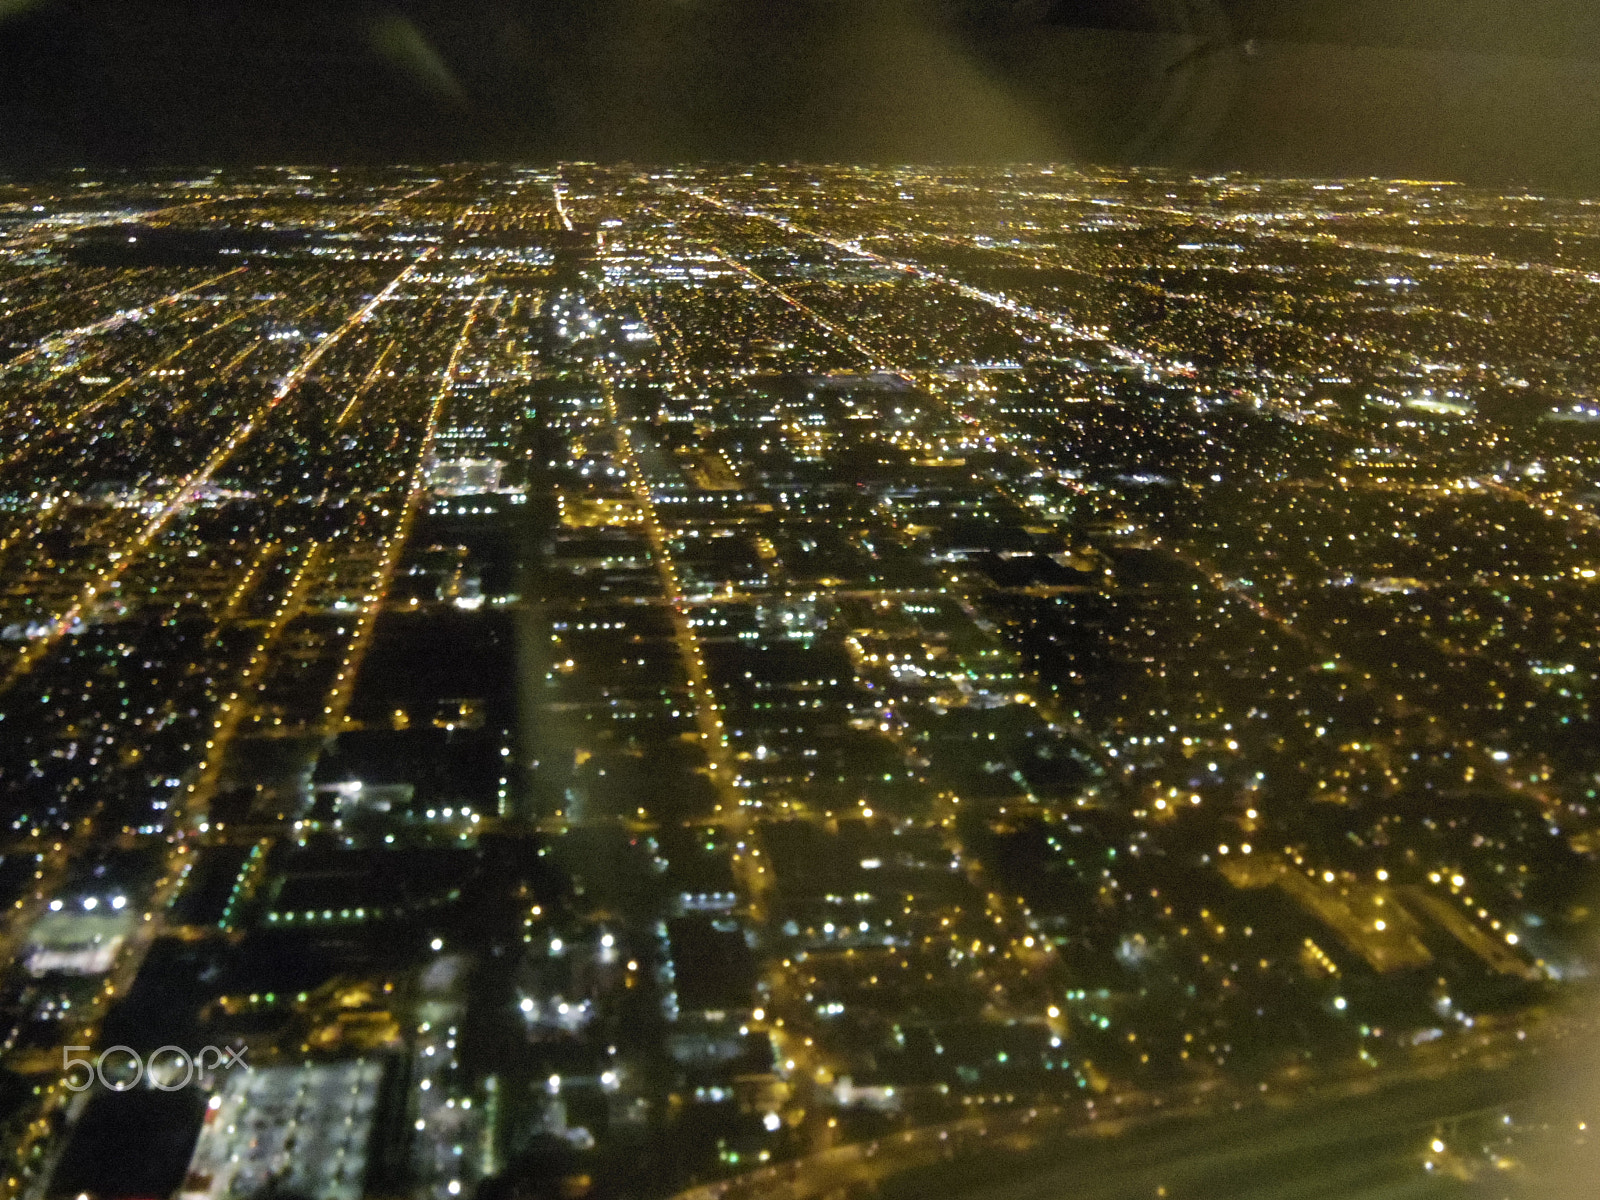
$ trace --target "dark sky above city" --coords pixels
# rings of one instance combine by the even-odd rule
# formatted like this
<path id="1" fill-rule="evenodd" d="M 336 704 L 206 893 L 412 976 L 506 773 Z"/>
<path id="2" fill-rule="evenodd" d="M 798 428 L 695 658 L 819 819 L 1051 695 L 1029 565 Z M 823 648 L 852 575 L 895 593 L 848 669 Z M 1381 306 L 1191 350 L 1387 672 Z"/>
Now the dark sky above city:
<path id="1" fill-rule="evenodd" d="M 1528 183 L 1600 192 L 1600 6 L 1589 0 L 803 0 L 110 0 L 0 0 L 0 172 L 72 165 L 180 166 L 295 161 L 806 159 L 872 161 L 1049 159 L 1315 174 L 1367 173 Z"/>

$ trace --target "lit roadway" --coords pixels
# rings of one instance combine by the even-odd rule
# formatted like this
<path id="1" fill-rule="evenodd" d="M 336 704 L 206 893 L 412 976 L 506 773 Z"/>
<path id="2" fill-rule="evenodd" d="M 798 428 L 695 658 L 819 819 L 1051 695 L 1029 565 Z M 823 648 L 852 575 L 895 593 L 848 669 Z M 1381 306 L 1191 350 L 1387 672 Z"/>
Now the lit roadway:
<path id="1" fill-rule="evenodd" d="M 1067 336 L 1101 345 L 1110 353 L 1128 362 L 1153 368 L 1157 365 L 1145 354 L 1112 342 L 1098 329 L 1078 326 L 1058 315 L 1043 312 L 998 293 L 986 291 L 913 263 L 891 258 L 866 249 L 856 240 L 842 239 L 807 228 L 770 213 L 738 206 L 696 189 L 681 188 L 669 185 L 670 189 L 739 217 L 763 220 L 797 236 L 813 239 L 907 274 L 941 283 L 962 295 L 1046 326 Z"/>
<path id="2" fill-rule="evenodd" d="M 1106 1093 L 1083 1105 L 1008 1108 L 829 1148 L 798 1159 L 681 1192 L 672 1200 L 814 1200 L 855 1188 L 888 1196 L 923 1196 L 933 1187 L 950 1200 L 1122 1200 L 1199 1197 L 1235 1200 L 1390 1200 L 1436 1192 L 1423 1163 L 1433 1137 L 1448 1136 L 1455 1121 L 1528 1098 L 1549 1075 L 1536 1050 L 1578 1029 L 1562 1021 L 1524 1039 L 1512 1026 L 1419 1048 L 1391 1067 L 1340 1072 L 1323 1081 L 1295 1080 L 1253 1093 L 1203 1082 L 1162 1095 L 1132 1090 Z M 897 1191 L 894 1176 L 934 1168 L 940 1177 L 915 1176 Z M 1474 1167 L 1465 1154 L 1453 1164 L 1458 1175 Z"/>
<path id="3" fill-rule="evenodd" d="M 620 459 L 644 516 L 644 529 L 666 591 L 666 605 L 672 617 L 675 638 L 688 680 L 688 687 L 700 736 L 708 756 L 708 775 L 716 787 L 723 821 L 742 838 L 748 833 L 748 821 L 735 786 L 725 725 L 710 685 L 698 639 L 688 617 L 687 606 L 690 601 L 683 592 L 668 542 L 631 442 L 627 422 L 621 418 L 612 384 L 602 369 L 601 380 L 609 420 L 616 433 Z M 747 895 L 754 898 L 763 884 L 753 872 L 746 872 Z"/>
<path id="4" fill-rule="evenodd" d="M 1491 1167 L 1475 1146 L 1462 1145 L 1460 1155 L 1437 1164 L 1455 1169 L 1431 1174 L 1424 1164 L 1428 1147 L 1438 1134 L 1448 1139 L 1459 1118 L 1487 1116 L 1532 1089 L 1526 1071 L 1495 1071 L 1455 1077 L 1445 1081 L 1403 1081 L 1370 1095 L 1333 1094 L 1284 1108 L 1260 1107 L 1202 1120 L 1132 1123 L 1123 1138 L 1081 1139 L 1050 1154 L 1028 1175 L 999 1186 L 967 1177 L 965 1187 L 952 1189 L 952 1200 L 1143 1200 L 1147 1197 L 1227 1197 L 1231 1200 L 1397 1200 L 1401 1197 L 1457 1194 L 1465 1175 L 1489 1175 L 1500 1187 L 1515 1186 L 1520 1174 Z"/>
<path id="5" fill-rule="evenodd" d="M 300 564 L 290 582 L 283 600 L 265 628 L 227 699 L 222 702 L 206 744 L 206 754 L 188 788 L 183 812 L 175 815 L 175 824 L 180 828 L 191 829 L 205 820 L 211 798 L 220 780 L 228 749 L 242 722 L 251 709 L 251 699 L 270 666 L 274 647 L 291 620 L 300 612 L 315 576 L 315 570 L 325 551 L 324 544 L 312 541 L 301 557 Z"/>

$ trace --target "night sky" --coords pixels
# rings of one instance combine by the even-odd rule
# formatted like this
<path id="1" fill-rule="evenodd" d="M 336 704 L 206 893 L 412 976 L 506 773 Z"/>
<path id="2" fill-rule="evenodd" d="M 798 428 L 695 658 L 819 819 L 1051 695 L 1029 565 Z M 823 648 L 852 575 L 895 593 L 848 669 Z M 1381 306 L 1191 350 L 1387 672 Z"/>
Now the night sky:
<path id="1" fill-rule="evenodd" d="M 1504 182 L 1600 193 L 1600 5 L 1588 0 L 464 0 L 376 4 L 355 0 L 0 0 L 0 171 L 18 174 L 56 166 L 202 166 L 272 162 L 438 161 L 466 159 L 976 161 L 1048 159 L 1314 174 L 1378 174 Z"/>

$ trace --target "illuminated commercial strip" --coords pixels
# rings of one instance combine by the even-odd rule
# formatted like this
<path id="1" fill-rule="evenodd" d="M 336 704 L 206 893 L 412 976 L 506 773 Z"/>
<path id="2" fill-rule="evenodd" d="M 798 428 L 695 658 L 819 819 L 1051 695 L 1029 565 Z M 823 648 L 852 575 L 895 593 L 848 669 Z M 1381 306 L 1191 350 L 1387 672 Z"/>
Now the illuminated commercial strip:
<path id="1" fill-rule="evenodd" d="M 703 653 L 672 556 L 648 482 L 640 467 L 626 421 L 621 418 L 610 376 L 600 375 L 608 417 L 616 434 L 619 456 L 643 518 L 643 528 L 667 592 L 667 603 L 702 744 L 707 748 L 707 773 L 717 792 L 716 820 L 728 827 L 737 841 L 730 862 L 755 920 L 764 919 L 764 898 L 774 884 L 773 874 L 764 862 L 750 815 L 739 792 L 726 727 L 705 667 Z"/>
<path id="2" fill-rule="evenodd" d="M 565 230 L 569 232 L 573 231 L 574 226 L 565 205 L 565 187 L 559 180 L 553 180 L 551 186 L 557 214 Z"/>

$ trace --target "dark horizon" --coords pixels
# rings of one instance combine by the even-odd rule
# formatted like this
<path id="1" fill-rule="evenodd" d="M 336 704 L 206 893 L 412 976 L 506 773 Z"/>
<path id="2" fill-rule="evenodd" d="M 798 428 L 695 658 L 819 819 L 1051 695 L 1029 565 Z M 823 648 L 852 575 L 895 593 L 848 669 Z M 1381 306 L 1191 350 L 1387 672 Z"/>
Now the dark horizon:
<path id="1" fill-rule="evenodd" d="M 1188 7 L 1160 0 L 893 0 L 848 6 L 828 0 L 616 0 L 590 5 L 473 0 L 463 4 L 212 6 L 6 0 L 0 10 L 0 172 L 16 178 L 64 168 L 232 167 L 276 163 L 359 165 L 485 161 L 1072 163 L 1308 177 L 1412 177 L 1590 193 L 1600 190 L 1600 14 L 1567 0 L 1520 7 L 1411 0 L 1392 5 L 1216 0 Z"/>

